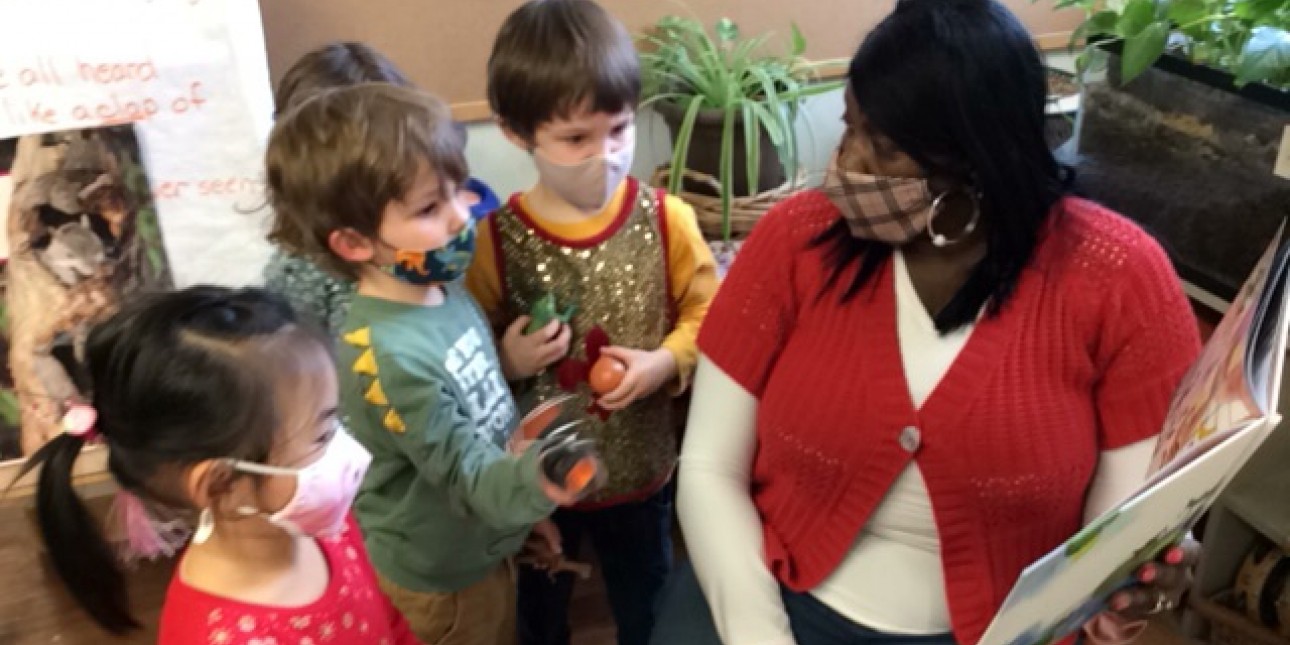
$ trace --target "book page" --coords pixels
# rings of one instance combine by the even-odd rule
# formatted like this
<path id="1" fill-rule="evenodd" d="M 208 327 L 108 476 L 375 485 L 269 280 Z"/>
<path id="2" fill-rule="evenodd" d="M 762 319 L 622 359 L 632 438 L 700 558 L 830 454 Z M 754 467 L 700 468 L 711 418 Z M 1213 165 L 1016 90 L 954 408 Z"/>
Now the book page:
<path id="1" fill-rule="evenodd" d="M 1192 459 L 1200 452 L 1223 440 L 1244 423 L 1261 416 L 1265 413 L 1268 371 L 1263 371 L 1263 383 L 1251 383 L 1250 340 L 1255 329 L 1261 301 L 1280 246 L 1280 233 L 1259 261 L 1195 363 L 1185 376 L 1176 393 L 1158 440 L 1149 471 L 1157 481 L 1162 472 L 1171 472 Z M 1280 316 L 1280 307 L 1272 314 Z"/>

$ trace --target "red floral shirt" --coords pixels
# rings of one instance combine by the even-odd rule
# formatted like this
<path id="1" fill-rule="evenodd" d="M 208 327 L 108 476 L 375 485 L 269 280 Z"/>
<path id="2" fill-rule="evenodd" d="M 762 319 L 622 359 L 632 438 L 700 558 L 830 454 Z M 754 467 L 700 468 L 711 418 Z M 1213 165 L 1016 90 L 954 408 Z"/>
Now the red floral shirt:
<path id="1" fill-rule="evenodd" d="M 331 571 L 330 580 L 323 596 L 302 607 L 287 608 L 249 604 L 213 595 L 189 586 L 177 575 L 171 580 L 160 622 L 159 645 L 176 645 L 412 645 L 418 643 L 404 619 L 379 589 L 357 525 L 351 516 L 340 536 L 319 541 Z"/>

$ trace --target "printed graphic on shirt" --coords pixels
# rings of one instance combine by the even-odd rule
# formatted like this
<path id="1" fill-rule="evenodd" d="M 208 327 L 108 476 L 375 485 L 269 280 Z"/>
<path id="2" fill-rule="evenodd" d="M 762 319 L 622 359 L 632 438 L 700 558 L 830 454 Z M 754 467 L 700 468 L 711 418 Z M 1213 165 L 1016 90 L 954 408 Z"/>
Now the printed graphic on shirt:
<path id="1" fill-rule="evenodd" d="M 507 430 L 516 413 L 509 401 L 507 386 L 503 377 L 489 354 L 483 336 L 475 329 L 470 329 L 453 344 L 447 355 L 445 368 L 465 395 L 465 406 L 475 424 L 477 433 L 500 446 L 507 440 Z"/>
<path id="2" fill-rule="evenodd" d="M 506 383 L 486 345 L 486 338 L 475 329 L 470 329 L 458 338 L 447 353 L 444 366 L 463 396 L 463 407 L 473 422 L 479 435 L 501 447 L 508 439 L 508 429 L 517 413 L 509 397 Z M 382 423 L 389 432 L 400 434 L 406 431 L 406 423 L 390 403 L 380 382 L 379 369 L 371 343 L 370 328 L 364 327 L 343 335 L 342 341 L 362 351 L 351 367 L 356 374 L 372 377 L 371 383 L 364 394 L 364 399 L 370 404 L 382 410 Z"/>

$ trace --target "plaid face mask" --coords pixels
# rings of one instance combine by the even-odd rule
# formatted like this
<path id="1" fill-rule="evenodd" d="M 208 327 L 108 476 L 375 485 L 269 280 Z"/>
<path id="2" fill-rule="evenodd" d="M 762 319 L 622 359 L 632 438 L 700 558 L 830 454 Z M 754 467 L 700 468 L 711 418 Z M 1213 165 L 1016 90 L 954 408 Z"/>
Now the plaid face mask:
<path id="1" fill-rule="evenodd" d="M 828 198 L 842 213 L 854 237 L 897 245 L 902 244 L 927 231 L 932 214 L 933 198 L 926 179 L 881 177 L 844 170 L 839 166 L 839 153 L 835 153 L 826 174 L 823 191 Z"/>

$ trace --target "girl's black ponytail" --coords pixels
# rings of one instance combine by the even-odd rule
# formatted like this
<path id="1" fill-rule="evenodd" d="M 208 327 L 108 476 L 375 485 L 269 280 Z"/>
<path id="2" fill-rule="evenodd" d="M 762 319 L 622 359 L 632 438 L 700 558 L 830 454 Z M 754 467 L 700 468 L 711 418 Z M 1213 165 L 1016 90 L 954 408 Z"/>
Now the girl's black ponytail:
<path id="1" fill-rule="evenodd" d="M 179 291 L 138 295 L 89 333 L 85 349 L 86 383 L 92 385 L 97 434 L 109 447 L 108 470 L 123 490 L 165 505 L 184 504 L 157 475 L 165 469 L 230 457 L 262 462 L 269 455 L 277 425 L 271 370 L 263 368 L 263 345 L 258 342 L 291 332 L 325 352 L 327 344 L 295 325 L 294 313 L 284 300 L 260 290 L 196 286 Z M 36 501 L 41 534 L 55 570 L 79 605 L 103 628 L 118 634 L 140 626 L 130 613 L 124 574 L 114 549 L 73 488 L 73 468 L 87 437 L 62 432 L 29 457 L 18 478 L 40 467 Z"/>
<path id="2" fill-rule="evenodd" d="M 29 458 L 18 477 L 22 477 L 35 468 L 41 467 L 36 495 L 37 511 L 41 534 L 52 564 L 74 599 L 86 610 L 99 625 L 114 633 L 123 633 L 140 625 L 130 613 L 124 576 L 114 552 L 105 539 L 101 528 L 77 494 L 73 485 L 73 467 L 85 442 L 84 438 L 63 433 L 48 442 Z"/>

